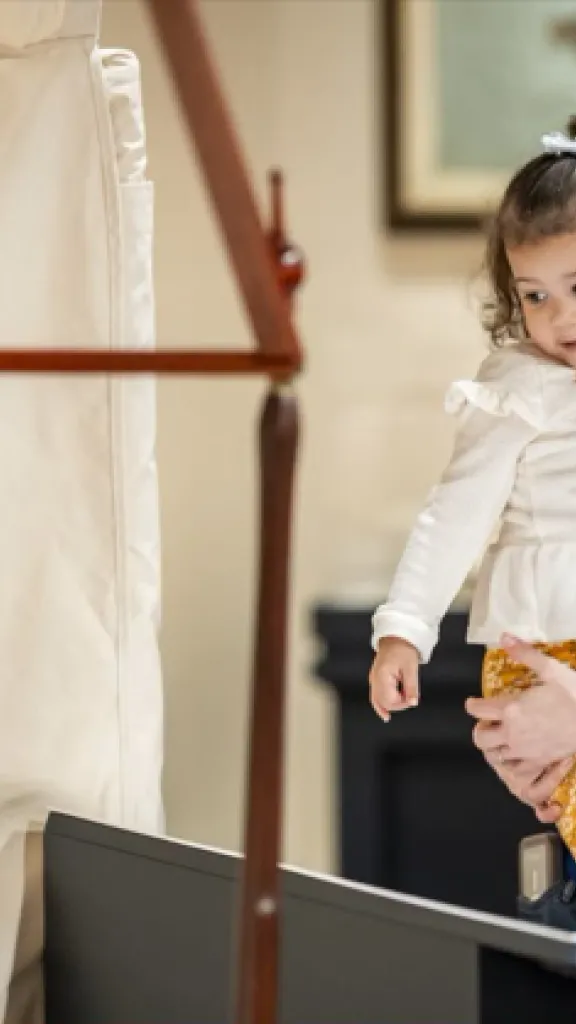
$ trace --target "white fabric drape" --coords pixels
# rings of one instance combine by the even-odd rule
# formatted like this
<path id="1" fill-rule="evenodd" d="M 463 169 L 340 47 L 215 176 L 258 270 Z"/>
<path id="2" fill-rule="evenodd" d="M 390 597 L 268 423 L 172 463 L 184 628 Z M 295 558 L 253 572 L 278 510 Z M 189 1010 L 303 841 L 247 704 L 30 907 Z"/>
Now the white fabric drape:
<path id="1" fill-rule="evenodd" d="M 21 853 L 15 853 L 14 838 L 53 807 L 144 831 L 161 831 L 162 699 L 157 640 L 159 593 L 158 499 L 155 454 L 155 384 L 149 379 L 0 377 L 0 896 L 0 1020 L 13 951 L 21 892 Z M 0 5 L 0 347 L 150 347 L 155 343 L 152 276 L 153 188 L 146 176 L 146 154 L 138 62 L 132 54 L 98 48 L 100 0 L 4 0 Z"/>

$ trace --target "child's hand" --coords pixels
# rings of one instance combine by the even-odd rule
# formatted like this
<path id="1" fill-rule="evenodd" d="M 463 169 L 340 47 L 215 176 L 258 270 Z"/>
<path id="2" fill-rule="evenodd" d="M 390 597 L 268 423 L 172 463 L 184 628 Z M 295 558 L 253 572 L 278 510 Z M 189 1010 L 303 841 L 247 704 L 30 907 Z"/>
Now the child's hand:
<path id="1" fill-rule="evenodd" d="M 371 704 L 376 713 L 385 721 L 390 721 L 390 712 L 401 710 L 417 705 L 419 697 L 419 681 L 418 677 L 419 655 L 415 647 L 407 641 L 394 637 L 385 637 L 380 640 L 378 650 L 369 675 L 370 693 Z"/>

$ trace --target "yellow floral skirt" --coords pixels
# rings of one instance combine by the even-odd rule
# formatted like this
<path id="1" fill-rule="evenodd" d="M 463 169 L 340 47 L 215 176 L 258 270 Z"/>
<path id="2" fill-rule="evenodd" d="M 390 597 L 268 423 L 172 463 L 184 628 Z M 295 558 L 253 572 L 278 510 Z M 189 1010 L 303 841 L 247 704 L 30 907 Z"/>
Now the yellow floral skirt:
<path id="1" fill-rule="evenodd" d="M 482 694 L 486 697 L 492 697 L 504 693 L 517 692 L 534 684 L 536 680 L 533 672 L 525 666 L 512 662 L 507 653 L 499 649 L 489 649 L 485 655 L 482 671 Z M 563 811 L 557 825 L 560 835 L 574 857 L 576 857 L 576 764 L 555 791 L 552 799 L 562 807 Z M 576 639 L 555 644 L 535 644 L 534 646 L 556 659 L 576 669 Z"/>

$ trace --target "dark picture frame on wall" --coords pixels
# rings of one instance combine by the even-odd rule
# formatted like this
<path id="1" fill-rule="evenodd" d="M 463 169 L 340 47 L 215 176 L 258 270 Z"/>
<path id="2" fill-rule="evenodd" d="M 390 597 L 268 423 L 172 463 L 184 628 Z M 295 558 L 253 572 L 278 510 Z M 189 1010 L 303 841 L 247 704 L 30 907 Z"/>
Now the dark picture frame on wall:
<path id="1" fill-rule="evenodd" d="M 393 232 L 473 232 L 483 229 L 514 169 L 540 152 L 542 134 L 563 129 L 570 115 L 576 112 L 576 6 L 573 0 L 526 0 L 508 3 L 473 0 L 378 0 L 379 28 L 379 59 L 382 67 L 384 184 L 385 224 Z"/>

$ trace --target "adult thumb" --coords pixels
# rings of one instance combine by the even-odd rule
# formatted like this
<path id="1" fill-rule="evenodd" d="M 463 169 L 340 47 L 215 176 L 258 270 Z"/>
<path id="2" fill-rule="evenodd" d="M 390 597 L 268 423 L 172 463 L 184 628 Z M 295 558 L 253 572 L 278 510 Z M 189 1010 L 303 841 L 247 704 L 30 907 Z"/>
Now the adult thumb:
<path id="1" fill-rule="evenodd" d="M 532 645 L 510 634 L 504 634 L 501 638 L 501 645 L 506 651 L 511 661 L 521 664 L 531 669 L 541 682 L 548 683 L 553 682 L 561 665 L 554 659 L 546 655 Z"/>

